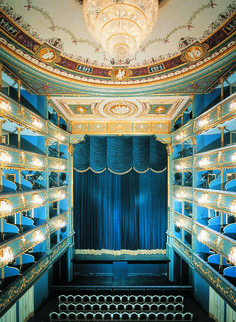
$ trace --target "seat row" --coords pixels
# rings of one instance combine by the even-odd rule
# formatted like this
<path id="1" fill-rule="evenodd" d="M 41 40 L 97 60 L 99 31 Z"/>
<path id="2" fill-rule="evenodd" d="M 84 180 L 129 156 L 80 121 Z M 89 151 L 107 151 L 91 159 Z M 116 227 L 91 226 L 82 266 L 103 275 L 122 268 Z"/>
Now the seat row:
<path id="1" fill-rule="evenodd" d="M 87 312 L 89 313 L 67 313 L 63 312 L 59 313 L 53 312 L 49 314 L 50 318 L 50 322 L 69 321 L 79 321 L 83 322 L 87 321 L 91 322 L 104 321 L 158 321 L 177 321 L 192 322 L 193 314 L 188 312 L 186 313 L 169 313 L 171 312 L 165 313 L 160 312 L 158 313 L 135 313 L 137 312 L 130 313 L 124 312 L 126 313 L 117 313 L 119 312 L 112 313 L 108 312 L 104 313 L 96 312 L 98 313 Z"/>
<path id="2" fill-rule="evenodd" d="M 184 305 L 179 303 L 175 304 L 170 303 L 166 304 L 162 303 L 163 304 L 150 303 L 142 304 L 138 303 L 134 304 L 129 303 L 127 304 L 109 304 L 105 303 L 101 304 L 93 304 L 89 303 L 85 304 L 79 303 L 72 303 L 68 304 L 64 303 L 58 304 L 59 312 L 90 312 L 88 311 L 97 312 L 133 312 L 155 312 L 159 311 L 166 312 L 183 312 L 184 306 Z"/>
<path id="3" fill-rule="evenodd" d="M 121 295 L 123 296 L 115 295 L 116 296 L 109 295 L 105 296 L 105 295 L 60 295 L 59 298 L 59 304 L 62 303 L 100 303 L 98 304 L 105 303 L 112 303 L 116 304 L 121 303 L 125 304 L 126 303 L 180 303 L 182 304 L 184 300 L 183 296 L 177 295 L 178 296 L 168 295 L 170 296 L 164 295 L 159 295 L 161 296 L 155 295 Z"/>

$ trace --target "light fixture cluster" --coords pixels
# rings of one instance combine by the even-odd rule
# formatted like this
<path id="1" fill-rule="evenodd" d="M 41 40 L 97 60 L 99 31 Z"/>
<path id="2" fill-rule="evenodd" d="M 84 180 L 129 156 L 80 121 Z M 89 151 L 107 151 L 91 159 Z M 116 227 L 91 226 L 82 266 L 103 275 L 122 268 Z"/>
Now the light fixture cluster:
<path id="1" fill-rule="evenodd" d="M 8 214 L 11 213 L 12 209 L 12 207 L 10 201 L 6 199 L 2 199 L 1 201 L 0 199 L 0 213 Z"/>
<path id="2" fill-rule="evenodd" d="M 65 136 L 58 132 L 56 136 L 58 140 L 62 142 L 65 141 Z"/>
<path id="3" fill-rule="evenodd" d="M 209 196 L 208 194 L 203 194 L 203 196 L 202 194 L 198 200 L 199 204 L 204 204 L 208 202 Z"/>
<path id="4" fill-rule="evenodd" d="M 66 222 L 64 220 L 60 219 L 58 219 L 57 223 L 57 227 L 60 228 L 64 228 L 66 226 Z"/>
<path id="5" fill-rule="evenodd" d="M 34 194 L 33 197 L 32 195 L 33 203 L 37 205 L 41 205 L 43 203 L 43 199 L 39 194 Z"/>
<path id="6" fill-rule="evenodd" d="M 205 166 L 209 164 L 209 157 L 208 156 L 204 156 L 206 157 L 202 157 L 204 158 L 199 161 L 199 166 Z"/>
<path id="7" fill-rule="evenodd" d="M 209 122 L 210 121 L 206 118 L 201 120 L 198 122 L 198 124 L 201 128 L 202 127 L 206 126 Z"/>
<path id="8" fill-rule="evenodd" d="M 55 167 L 56 169 L 60 170 L 64 171 L 62 170 L 65 170 L 66 167 L 65 164 L 58 162 Z"/>
<path id="9" fill-rule="evenodd" d="M 233 200 L 230 206 L 230 209 L 232 213 L 236 213 L 236 200 Z"/>
<path id="10" fill-rule="evenodd" d="M 40 243 L 45 240 L 45 236 L 43 235 L 41 231 L 37 230 L 39 231 L 35 231 L 33 234 L 33 238 L 36 243 Z"/>
<path id="11" fill-rule="evenodd" d="M 233 162 L 236 162 L 236 152 L 232 154 L 231 159 Z"/>
<path id="12" fill-rule="evenodd" d="M 230 249 L 230 253 L 228 258 L 230 262 L 234 265 L 236 265 L 236 247 L 233 247 Z"/>
<path id="13" fill-rule="evenodd" d="M 6 264 L 13 261 L 14 257 L 13 253 L 13 249 L 9 246 L 6 247 L 0 250 L 0 259 L 1 263 Z"/>
<path id="14" fill-rule="evenodd" d="M 12 159 L 12 157 L 5 151 L 0 151 L 0 162 L 5 163 L 10 163 Z"/>
<path id="15" fill-rule="evenodd" d="M 175 137 L 177 141 L 183 140 L 183 139 L 185 135 L 183 131 L 181 132 L 180 133 L 175 136 L 177 137 Z"/>
<path id="16" fill-rule="evenodd" d="M 209 235 L 207 231 L 203 230 L 202 229 L 197 237 L 198 241 L 202 243 L 208 242 L 207 241 L 209 237 Z"/>
<path id="17" fill-rule="evenodd" d="M 33 165 L 40 168 L 43 167 L 43 163 L 39 158 L 35 157 L 32 158 L 33 164 Z"/>
<path id="18" fill-rule="evenodd" d="M 233 100 L 230 105 L 230 110 L 234 110 L 232 111 L 236 110 L 236 100 Z"/>
<path id="19" fill-rule="evenodd" d="M 2 98 L 0 98 L 0 110 L 6 111 L 10 112 L 8 111 L 11 111 L 11 107 L 9 103 L 5 100 Z"/>
<path id="20" fill-rule="evenodd" d="M 32 118 L 32 125 L 39 129 L 41 129 L 43 127 L 43 123 L 36 118 Z"/>
<path id="21" fill-rule="evenodd" d="M 95 39 L 100 42 L 103 48 L 112 58 L 123 59 L 133 57 L 143 41 L 151 32 L 157 20 L 158 14 L 158 0 L 108 0 L 83 0 L 83 9 L 84 19 L 88 29 Z"/>
<path id="22" fill-rule="evenodd" d="M 63 199 L 67 196 L 66 195 L 63 191 L 59 191 L 55 193 L 55 198 L 58 199 Z"/>
<path id="23" fill-rule="evenodd" d="M 180 200 L 182 200 L 185 196 L 186 198 L 186 193 L 182 190 L 178 191 L 176 194 L 176 198 Z"/>
<path id="24" fill-rule="evenodd" d="M 182 162 L 178 164 L 177 163 L 176 168 L 178 170 L 182 170 L 186 168 L 185 163 Z"/>
<path id="25" fill-rule="evenodd" d="M 177 220 L 175 224 L 176 224 L 176 226 L 180 228 L 184 226 L 184 221 L 181 217 L 179 220 Z"/>

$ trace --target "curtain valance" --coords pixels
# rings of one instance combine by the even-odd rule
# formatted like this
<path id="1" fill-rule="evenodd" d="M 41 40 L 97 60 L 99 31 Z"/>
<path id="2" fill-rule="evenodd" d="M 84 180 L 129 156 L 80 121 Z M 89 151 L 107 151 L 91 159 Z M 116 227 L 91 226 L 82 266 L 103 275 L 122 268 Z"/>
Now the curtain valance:
<path id="1" fill-rule="evenodd" d="M 156 140 L 154 136 L 137 136 L 133 137 L 127 136 L 116 136 L 112 137 L 102 136 L 86 136 L 84 141 L 77 144 L 74 151 L 74 169 L 79 172 L 84 172 L 90 169 L 94 172 L 100 173 L 108 169 L 112 172 L 118 174 L 124 174 L 128 172 L 132 169 L 140 173 L 144 173 L 150 169 L 155 172 L 160 172 L 165 170 L 167 166 L 167 152 L 164 144 Z"/>

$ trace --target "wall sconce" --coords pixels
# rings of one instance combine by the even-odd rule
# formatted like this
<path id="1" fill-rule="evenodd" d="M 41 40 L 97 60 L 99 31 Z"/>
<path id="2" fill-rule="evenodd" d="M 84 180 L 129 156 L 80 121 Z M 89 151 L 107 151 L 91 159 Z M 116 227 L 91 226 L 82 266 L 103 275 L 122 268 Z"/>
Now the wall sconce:
<path id="1" fill-rule="evenodd" d="M 35 204 L 41 205 L 43 202 L 43 198 L 38 194 L 34 194 L 32 197 L 34 205 Z"/>
<path id="2" fill-rule="evenodd" d="M 32 158 L 33 164 L 34 165 L 38 167 L 42 167 L 43 166 L 43 162 L 38 158 L 36 157 L 34 157 Z"/>
<path id="3" fill-rule="evenodd" d="M 236 110 L 236 100 L 233 100 L 230 105 L 230 110 Z"/>
<path id="4" fill-rule="evenodd" d="M 13 261 L 14 258 L 13 253 L 13 249 L 10 247 L 8 246 L 0 250 L 0 261 L 5 264 L 9 263 L 9 262 Z"/>
<path id="5" fill-rule="evenodd" d="M 186 196 L 186 194 L 182 189 L 180 192 L 179 190 L 176 194 L 176 198 L 180 200 Z"/>
<path id="6" fill-rule="evenodd" d="M 7 163 L 11 162 L 12 158 L 6 151 L 0 151 L 0 162 Z"/>
<path id="7" fill-rule="evenodd" d="M 66 222 L 64 220 L 60 219 L 57 221 L 57 227 L 60 228 L 64 228 L 66 226 Z"/>
<path id="8" fill-rule="evenodd" d="M 182 218 L 177 221 L 175 222 L 177 223 L 175 223 L 177 227 L 182 228 L 180 227 L 184 227 L 184 221 Z"/>
<path id="9" fill-rule="evenodd" d="M 5 100 L 2 98 L 0 98 L 0 109 L 6 111 L 11 111 L 11 107 L 9 103 Z"/>
<path id="10" fill-rule="evenodd" d="M 230 249 L 230 253 L 228 258 L 230 262 L 234 265 L 236 265 L 236 247 L 233 247 Z"/>
<path id="11" fill-rule="evenodd" d="M 205 165 L 209 164 L 209 158 L 210 157 L 206 156 L 204 158 L 199 161 L 199 165 L 202 166 L 207 166 Z"/>
<path id="12" fill-rule="evenodd" d="M 231 159 L 234 163 L 236 160 L 236 152 L 231 156 Z"/>
<path id="13" fill-rule="evenodd" d="M 64 141 L 65 139 L 65 135 L 64 137 L 61 133 L 57 133 L 57 135 L 56 136 L 59 141 Z"/>
<path id="14" fill-rule="evenodd" d="M 32 125 L 33 125 L 38 128 L 41 129 L 43 125 L 42 122 L 41 122 L 37 119 L 33 117 L 32 118 Z"/>
<path id="15" fill-rule="evenodd" d="M 36 231 L 33 233 L 33 237 L 36 243 L 41 243 L 45 238 L 45 237 L 42 233 L 41 231 Z"/>
<path id="16" fill-rule="evenodd" d="M 209 236 L 208 232 L 204 230 L 201 230 L 198 236 L 197 237 L 198 241 L 202 243 L 206 242 L 208 240 Z"/>
<path id="17" fill-rule="evenodd" d="M 233 200 L 230 206 L 230 208 L 231 212 L 236 213 L 236 200 Z"/>
<path id="18" fill-rule="evenodd" d="M 11 213 L 12 207 L 10 202 L 8 201 L 10 200 L 5 199 L 1 199 L 0 202 L 0 212 L 3 213 L 7 213 L 7 214 Z"/>
<path id="19" fill-rule="evenodd" d="M 202 194 L 198 200 L 199 204 L 203 204 L 207 203 L 208 199 L 209 199 L 209 195 L 207 194 L 203 194 L 203 196 Z"/>
<path id="20" fill-rule="evenodd" d="M 200 127 L 206 126 L 209 122 L 207 118 L 203 119 L 198 122 L 198 124 Z"/>
<path id="21" fill-rule="evenodd" d="M 176 140 L 180 141 L 181 140 L 184 138 L 184 132 L 181 132 L 176 136 Z"/>

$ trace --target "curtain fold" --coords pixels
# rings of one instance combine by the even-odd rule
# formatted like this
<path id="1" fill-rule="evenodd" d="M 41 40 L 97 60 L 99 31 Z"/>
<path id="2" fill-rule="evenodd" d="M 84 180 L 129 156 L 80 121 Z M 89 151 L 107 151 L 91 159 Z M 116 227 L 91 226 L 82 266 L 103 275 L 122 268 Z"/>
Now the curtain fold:
<path id="1" fill-rule="evenodd" d="M 114 174 L 107 170 L 99 174 L 89 171 L 84 173 L 74 172 L 74 224 L 76 233 L 75 238 L 76 248 L 81 249 L 108 249 L 115 250 L 128 249 L 132 250 L 143 249 L 166 249 L 167 213 L 167 171 L 156 173 L 150 171 L 140 174 L 133 170 L 123 176 Z"/>
<path id="2" fill-rule="evenodd" d="M 166 169 L 167 161 L 167 152 L 164 144 L 156 140 L 154 136 L 137 136 L 133 137 L 127 136 L 116 137 L 90 136 L 86 136 L 84 141 L 81 142 L 75 146 L 74 157 L 74 169 L 79 172 L 84 172 L 88 170 L 91 170 L 97 173 L 100 173 L 108 169 L 112 172 L 118 174 L 124 174 L 133 169 L 138 172 L 143 173 L 150 169 L 156 172 L 164 171 Z"/>

